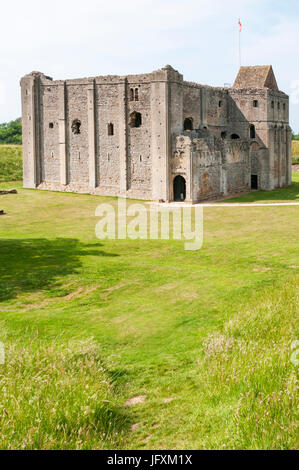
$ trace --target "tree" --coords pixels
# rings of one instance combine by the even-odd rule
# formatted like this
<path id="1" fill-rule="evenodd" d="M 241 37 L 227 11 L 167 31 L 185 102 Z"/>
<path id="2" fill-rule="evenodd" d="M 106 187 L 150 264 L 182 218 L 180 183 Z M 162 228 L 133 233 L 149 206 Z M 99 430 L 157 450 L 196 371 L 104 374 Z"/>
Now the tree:
<path id="1" fill-rule="evenodd" d="M 0 144 L 22 144 L 22 127 L 21 118 L 16 119 L 16 120 L 5 123 L 0 124 Z"/>

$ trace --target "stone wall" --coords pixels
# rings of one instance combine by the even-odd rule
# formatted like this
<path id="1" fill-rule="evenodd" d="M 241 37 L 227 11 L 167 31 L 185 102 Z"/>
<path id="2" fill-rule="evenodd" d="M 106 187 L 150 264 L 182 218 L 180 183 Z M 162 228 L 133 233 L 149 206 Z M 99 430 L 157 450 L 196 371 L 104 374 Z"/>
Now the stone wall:
<path id="1" fill-rule="evenodd" d="M 189 135 L 177 135 L 174 140 L 175 149 L 171 161 L 171 178 L 172 184 L 176 175 L 182 175 L 186 181 L 186 200 L 193 202 L 224 196 L 242 191 L 246 191 L 250 190 L 250 173 L 251 169 L 250 160 L 250 145 L 247 140 L 243 141 L 228 140 L 224 141 L 211 135 L 204 137 L 199 137 L 199 133 L 194 132 Z"/>

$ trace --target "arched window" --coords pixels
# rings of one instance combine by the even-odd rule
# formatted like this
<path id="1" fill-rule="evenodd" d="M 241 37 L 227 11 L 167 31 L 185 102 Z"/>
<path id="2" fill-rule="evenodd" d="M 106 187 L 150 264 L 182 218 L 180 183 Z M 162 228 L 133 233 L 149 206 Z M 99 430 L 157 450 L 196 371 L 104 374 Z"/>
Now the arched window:
<path id="1" fill-rule="evenodd" d="M 134 101 L 134 90 L 132 87 L 130 90 L 130 101 Z"/>
<path id="2" fill-rule="evenodd" d="M 135 101 L 138 101 L 139 99 L 139 92 L 138 88 L 135 88 Z"/>
<path id="3" fill-rule="evenodd" d="M 75 135 L 80 134 L 81 121 L 77 119 L 73 120 L 71 127 L 72 131 Z"/>
<path id="4" fill-rule="evenodd" d="M 108 126 L 108 136 L 113 136 L 114 134 L 114 128 L 113 123 L 109 123 Z"/>
<path id="5" fill-rule="evenodd" d="M 250 125 L 250 138 L 253 139 L 256 137 L 255 127 L 254 125 Z"/>
<path id="6" fill-rule="evenodd" d="M 49 123 L 49 128 L 52 129 L 54 128 L 54 123 L 52 122 Z"/>
<path id="7" fill-rule="evenodd" d="M 253 152 L 260 150 L 258 149 L 260 148 L 258 143 L 256 142 L 252 142 L 250 145 L 250 151 Z"/>
<path id="8" fill-rule="evenodd" d="M 231 137 L 231 139 L 235 140 L 240 139 L 240 136 L 237 134 L 232 134 Z"/>
<path id="9" fill-rule="evenodd" d="M 222 103 L 221 99 L 218 103 L 218 107 L 221 108 L 222 107 Z"/>
<path id="10" fill-rule="evenodd" d="M 131 113 L 130 116 L 129 124 L 131 128 L 137 128 L 141 126 L 142 124 L 142 115 L 138 112 L 135 111 Z"/>
<path id="11" fill-rule="evenodd" d="M 184 131 L 192 131 L 193 129 L 193 119 L 191 118 L 186 118 L 184 121 Z"/>

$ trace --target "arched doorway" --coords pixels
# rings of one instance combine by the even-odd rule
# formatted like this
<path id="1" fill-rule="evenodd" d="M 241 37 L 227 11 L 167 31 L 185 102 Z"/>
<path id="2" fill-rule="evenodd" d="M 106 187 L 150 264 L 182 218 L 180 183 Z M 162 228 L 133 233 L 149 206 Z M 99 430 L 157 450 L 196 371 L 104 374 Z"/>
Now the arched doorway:
<path id="1" fill-rule="evenodd" d="M 184 201 L 186 197 L 186 182 L 184 178 L 181 175 L 177 175 L 174 179 L 173 183 L 173 187 L 174 201 Z"/>
<path id="2" fill-rule="evenodd" d="M 186 118 L 184 121 L 184 131 L 192 131 L 193 129 L 193 119 L 191 118 Z"/>

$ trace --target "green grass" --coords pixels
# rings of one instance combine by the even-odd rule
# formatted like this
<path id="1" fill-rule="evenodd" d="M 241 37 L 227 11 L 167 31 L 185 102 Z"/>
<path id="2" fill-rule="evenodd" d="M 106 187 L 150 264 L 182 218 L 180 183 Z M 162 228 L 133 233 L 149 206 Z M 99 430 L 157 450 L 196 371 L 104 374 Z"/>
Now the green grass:
<path id="1" fill-rule="evenodd" d="M 299 141 L 295 140 L 293 140 L 292 143 L 292 156 L 297 160 L 299 156 Z"/>
<path id="2" fill-rule="evenodd" d="M 66 448 L 163 449 L 293 449 L 298 447 L 296 428 L 298 417 L 297 370 L 290 360 L 292 342 L 298 338 L 298 284 L 299 280 L 298 207 L 209 207 L 204 209 L 204 243 L 201 251 L 187 252 L 182 241 L 100 240 L 95 239 L 95 209 L 100 202 L 118 203 L 112 198 L 21 189 L 21 183 L 0 185 L 4 188 L 18 188 L 18 194 L 1 196 L 0 205 L 7 215 L 0 216 L 0 302 L 1 320 L 0 339 L 5 345 L 6 363 L 0 367 L 0 448 L 53 449 Z M 292 187 L 261 195 L 261 200 L 297 201 L 298 179 Z M 125 401 L 136 396 L 145 396 L 146 400 L 128 408 Z"/>
<path id="3" fill-rule="evenodd" d="M 0 145 L 0 182 L 11 181 L 17 181 L 22 180 L 22 147 L 19 145 Z"/>
<path id="4" fill-rule="evenodd" d="M 292 185 L 285 188 L 271 191 L 256 191 L 225 200 L 225 202 L 264 202 L 272 203 L 279 202 L 299 202 L 299 172 L 293 172 L 292 177 Z"/>

